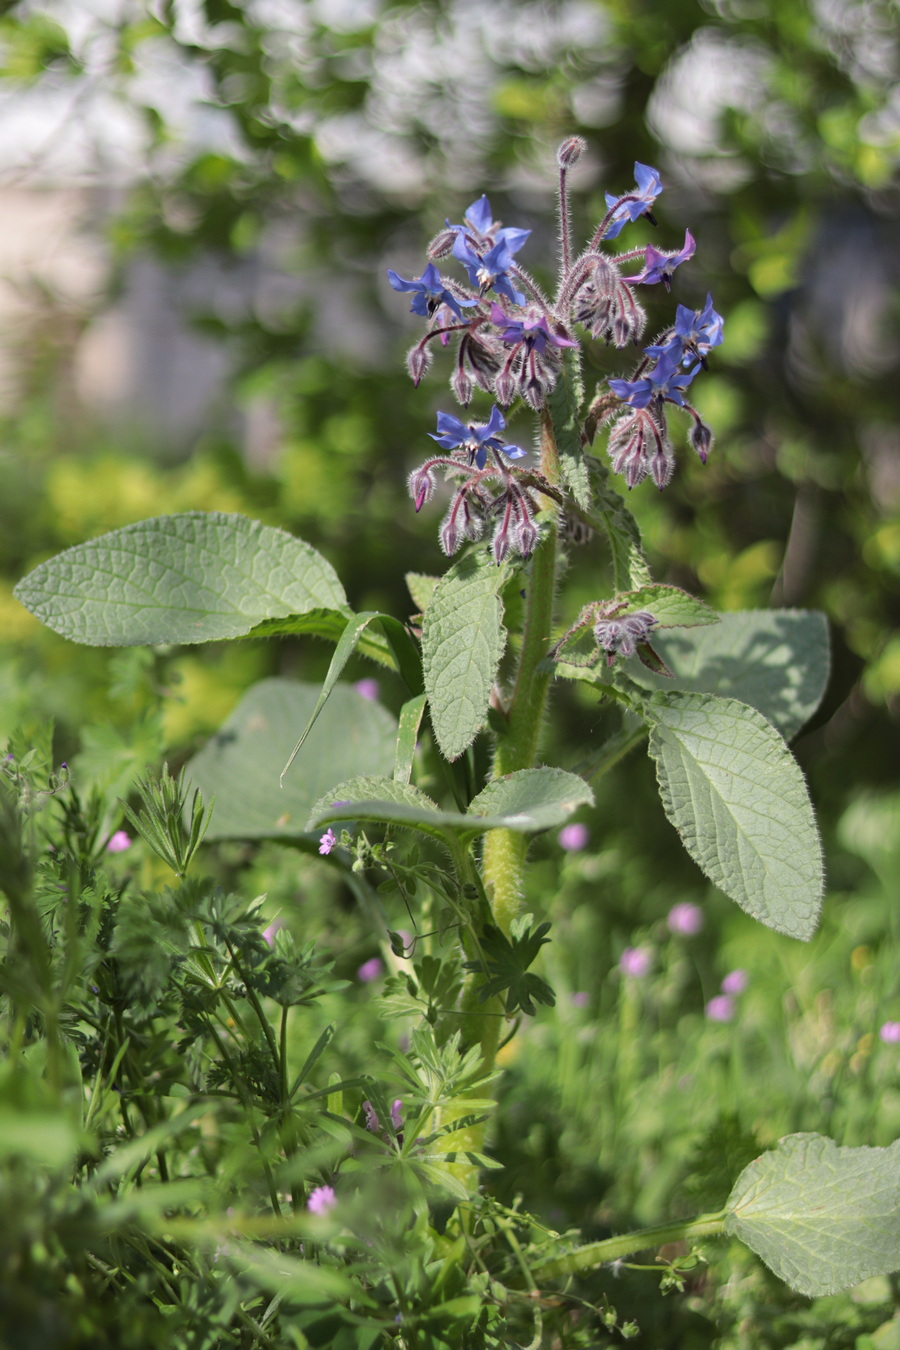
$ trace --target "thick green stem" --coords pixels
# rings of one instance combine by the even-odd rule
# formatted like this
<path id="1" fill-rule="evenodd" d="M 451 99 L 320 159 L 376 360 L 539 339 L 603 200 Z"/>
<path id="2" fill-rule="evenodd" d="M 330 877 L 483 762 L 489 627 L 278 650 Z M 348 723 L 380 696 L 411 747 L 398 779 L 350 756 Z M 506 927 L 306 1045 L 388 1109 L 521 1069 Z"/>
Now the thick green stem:
<path id="1" fill-rule="evenodd" d="M 535 765 L 543 724 L 550 673 L 537 669 L 550 648 L 555 592 L 557 556 L 557 530 L 554 522 L 546 532 L 532 558 L 526 601 L 526 615 L 514 686 L 507 710 L 507 727 L 495 747 L 494 778 Z M 524 836 L 507 830 L 497 830 L 485 835 L 483 858 L 483 876 L 495 923 L 507 935 L 519 905 L 526 844 Z M 558 453 L 551 418 L 545 410 L 541 418 L 541 472 L 552 486 L 559 481 Z"/>
<path id="2" fill-rule="evenodd" d="M 595 1242 L 565 1254 L 531 1265 L 532 1274 L 544 1278 L 555 1278 L 594 1268 L 605 1263 L 618 1260 L 652 1247 L 660 1247 L 669 1243 L 692 1240 L 720 1235 L 724 1232 L 727 1210 L 718 1213 L 702 1215 L 692 1220 L 674 1222 L 645 1229 Z"/>

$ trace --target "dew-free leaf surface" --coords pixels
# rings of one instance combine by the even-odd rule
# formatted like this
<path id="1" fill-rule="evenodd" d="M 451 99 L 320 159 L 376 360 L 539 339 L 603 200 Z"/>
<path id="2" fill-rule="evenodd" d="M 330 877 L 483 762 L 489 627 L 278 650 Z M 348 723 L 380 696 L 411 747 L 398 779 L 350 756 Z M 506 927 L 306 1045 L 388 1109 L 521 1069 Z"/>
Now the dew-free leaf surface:
<path id="1" fill-rule="evenodd" d="M 699 694 L 672 692 L 649 699 L 643 711 L 650 726 L 649 752 L 655 761 L 663 807 L 693 859 L 708 877 L 747 912 L 776 931 L 807 940 L 815 929 L 823 892 L 823 864 L 820 839 L 803 775 L 781 736 L 756 710 L 735 700 Z"/>
<path id="2" fill-rule="evenodd" d="M 776 1148 L 751 1162 L 739 1176 L 727 1203 L 726 1231 L 740 1239 L 794 1290 L 811 1297 L 830 1294 L 851 1287 L 872 1276 L 891 1273 L 900 1268 L 900 1140 L 887 1147 L 840 1147 L 831 1140 L 812 1133 L 799 1133 L 781 1140 Z"/>

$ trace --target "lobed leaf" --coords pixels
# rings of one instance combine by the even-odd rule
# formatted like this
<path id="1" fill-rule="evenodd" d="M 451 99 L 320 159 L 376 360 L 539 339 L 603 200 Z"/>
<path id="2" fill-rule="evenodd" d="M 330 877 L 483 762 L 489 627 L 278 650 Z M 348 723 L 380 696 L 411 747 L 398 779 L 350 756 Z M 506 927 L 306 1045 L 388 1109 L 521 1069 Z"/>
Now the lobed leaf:
<path id="1" fill-rule="evenodd" d="M 663 806 L 690 854 L 707 876 L 749 914 L 781 933 L 808 940 L 815 928 L 823 893 L 823 864 L 820 840 L 803 775 L 779 733 L 754 709 L 735 700 L 689 693 L 654 694 L 641 711 L 650 725 L 649 752 L 655 761 Z"/>
<path id="2" fill-rule="evenodd" d="M 832 1294 L 872 1277 L 900 1270 L 900 1140 L 887 1147 L 839 1147 L 832 1140 L 812 1133 L 800 1133 L 783 1138 L 775 1149 L 752 1161 L 739 1176 L 727 1203 L 726 1231 L 747 1244 L 790 1288 L 810 1297 Z"/>
<path id="3" fill-rule="evenodd" d="M 239 515 L 195 511 L 141 521 L 69 549 L 39 565 L 18 583 L 14 593 L 21 603 L 48 627 L 73 641 L 96 646 L 116 646 L 194 643 L 245 636 L 260 622 L 318 609 L 346 611 L 346 596 L 333 568 L 315 549 L 294 536 Z"/>
<path id="4" fill-rule="evenodd" d="M 448 760 L 455 760 L 467 749 L 487 720 L 490 696 L 506 641 L 501 593 L 513 570 L 509 562 L 497 567 L 488 551 L 481 548 L 465 555 L 449 569 L 436 586 L 424 617 L 422 644 L 424 679 L 434 733 L 441 751 Z"/>

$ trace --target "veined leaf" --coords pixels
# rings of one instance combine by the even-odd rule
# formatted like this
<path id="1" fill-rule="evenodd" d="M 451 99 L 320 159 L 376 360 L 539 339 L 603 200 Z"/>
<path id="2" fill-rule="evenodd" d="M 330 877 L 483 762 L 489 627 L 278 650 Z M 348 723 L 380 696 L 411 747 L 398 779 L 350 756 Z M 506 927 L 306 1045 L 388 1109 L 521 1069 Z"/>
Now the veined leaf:
<path id="1" fill-rule="evenodd" d="M 776 1148 L 751 1162 L 741 1174 L 727 1202 L 726 1231 L 744 1241 L 789 1287 L 809 1297 L 831 1294 L 853 1286 L 872 1276 L 888 1274 L 900 1269 L 900 1140 L 886 1148 L 837 1146 L 831 1139 L 803 1132 L 782 1139 Z"/>
<path id="2" fill-rule="evenodd" d="M 261 621 L 317 609 L 346 611 L 346 596 L 333 568 L 314 548 L 283 531 L 240 516 L 194 511 L 142 521 L 76 546 L 39 565 L 18 584 L 15 593 L 20 602 L 51 629 L 74 641 L 95 646 L 116 646 L 194 643 L 245 636 Z"/>
<path id="3" fill-rule="evenodd" d="M 501 593 L 513 570 L 509 562 L 497 567 L 487 549 L 481 548 L 465 555 L 439 580 L 425 614 L 422 641 L 423 670 L 433 729 L 439 746 L 446 759 L 455 760 L 467 749 L 487 719 L 490 696 L 506 641 Z"/>
<path id="4" fill-rule="evenodd" d="M 697 694 L 673 692 L 655 695 L 644 704 L 643 714 L 650 726 L 649 752 L 655 760 L 663 807 L 690 854 L 706 875 L 753 917 L 787 935 L 807 940 L 815 929 L 823 893 L 823 862 L 819 836 L 802 772 L 778 732 L 754 709 L 735 700 Z"/>
<path id="5" fill-rule="evenodd" d="M 624 615 L 643 610 L 650 612 L 656 619 L 660 629 L 681 627 L 690 628 L 720 623 L 720 616 L 702 600 L 675 586 L 652 584 L 617 595 L 614 600 L 624 603 L 625 607 L 620 613 Z M 656 629 L 652 639 L 656 642 Z"/>
<path id="6" fill-rule="evenodd" d="M 587 520 L 606 534 L 612 555 L 614 586 L 617 591 L 627 591 L 651 584 L 650 572 L 644 553 L 639 527 L 623 498 L 610 484 L 610 476 L 607 467 L 592 457 L 588 462 L 593 493 L 592 508 Z"/>

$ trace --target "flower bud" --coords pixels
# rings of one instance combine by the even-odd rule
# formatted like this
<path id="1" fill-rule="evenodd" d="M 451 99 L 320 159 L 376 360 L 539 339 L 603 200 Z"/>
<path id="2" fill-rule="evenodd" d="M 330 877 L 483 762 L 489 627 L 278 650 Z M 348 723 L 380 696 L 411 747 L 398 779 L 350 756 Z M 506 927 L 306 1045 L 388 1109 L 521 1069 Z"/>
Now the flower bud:
<path id="1" fill-rule="evenodd" d="M 429 259 L 438 259 L 448 256 L 451 252 L 456 236 L 456 231 L 450 228 L 445 228 L 436 235 L 429 244 L 426 251 Z"/>
<path id="2" fill-rule="evenodd" d="M 581 136 L 573 136 L 562 142 L 557 151 L 557 163 L 562 168 L 568 168 L 575 164 L 580 158 L 586 148 L 586 141 Z"/>
<path id="3" fill-rule="evenodd" d="M 473 391 L 473 384 L 467 373 L 462 367 L 458 365 L 450 381 L 451 388 L 459 403 L 464 407 L 468 407 Z"/>
<path id="4" fill-rule="evenodd" d="M 406 361 L 408 370 L 413 382 L 417 386 L 431 363 L 432 359 L 430 349 L 421 343 L 417 343 L 407 354 Z"/>
<path id="5" fill-rule="evenodd" d="M 432 471 L 428 468 L 420 468 L 412 472 L 408 481 L 409 495 L 414 499 L 415 509 L 418 514 L 425 502 L 429 500 L 434 492 L 435 480 Z"/>
<path id="6" fill-rule="evenodd" d="M 702 463 L 705 464 L 713 442 L 713 434 L 711 428 L 701 420 L 698 419 L 693 425 L 689 434 L 689 443 L 698 455 Z"/>
<path id="7" fill-rule="evenodd" d="M 515 395 L 516 389 L 516 380 L 508 369 L 504 368 L 497 375 L 493 387 L 498 403 L 505 407 L 511 403 Z"/>

